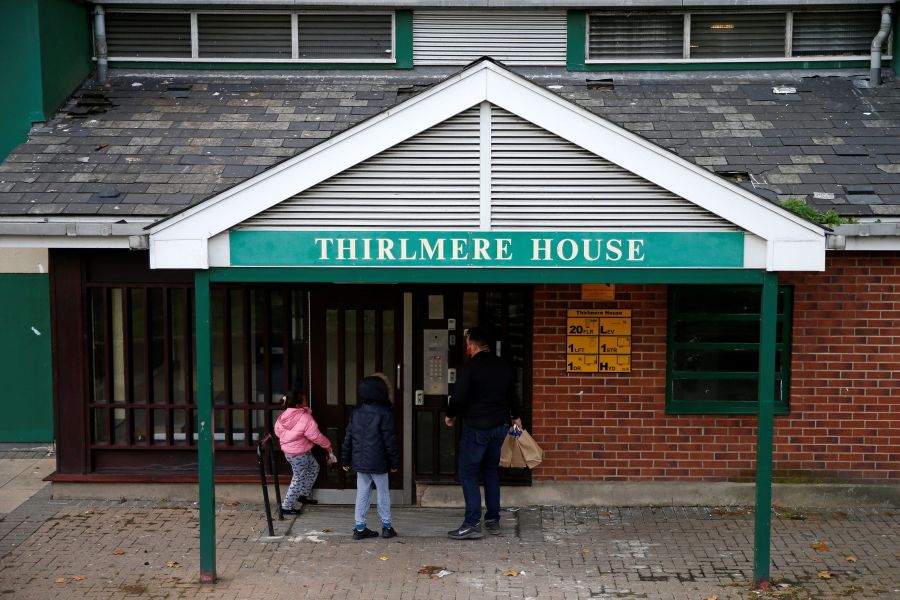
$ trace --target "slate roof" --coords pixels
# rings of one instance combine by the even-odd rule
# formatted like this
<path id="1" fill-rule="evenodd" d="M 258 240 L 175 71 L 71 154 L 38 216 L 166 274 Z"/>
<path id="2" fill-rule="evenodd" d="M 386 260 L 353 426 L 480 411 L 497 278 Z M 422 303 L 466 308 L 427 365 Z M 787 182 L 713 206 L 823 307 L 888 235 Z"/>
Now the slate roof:
<path id="1" fill-rule="evenodd" d="M 169 77 L 146 74 L 114 74 L 107 89 L 89 81 L 51 122 L 33 129 L 27 143 L 20 145 L 0 166 L 0 216 L 22 215 L 69 216 L 110 215 L 164 217 L 226 189 L 403 100 L 449 75 L 448 71 L 418 69 L 413 71 L 276 76 L 258 72 L 246 77 L 187 72 Z M 797 197 L 818 208 L 867 219 L 900 217 L 900 81 L 890 76 L 878 89 L 859 87 L 859 75 L 798 72 L 723 74 L 589 74 L 547 70 L 516 70 L 535 82 L 701 166 L 735 180 L 771 200 Z"/>

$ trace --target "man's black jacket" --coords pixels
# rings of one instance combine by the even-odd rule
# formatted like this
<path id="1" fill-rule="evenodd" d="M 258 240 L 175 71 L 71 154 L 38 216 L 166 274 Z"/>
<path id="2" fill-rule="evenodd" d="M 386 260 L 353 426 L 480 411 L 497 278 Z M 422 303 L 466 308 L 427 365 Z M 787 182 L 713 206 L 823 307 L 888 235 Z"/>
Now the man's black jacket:
<path id="1" fill-rule="evenodd" d="M 460 368 L 446 414 L 452 418 L 461 415 L 467 426 L 480 429 L 486 429 L 511 422 L 510 418 L 520 418 L 520 410 L 515 381 L 515 371 L 513 365 L 489 351 L 480 351 Z"/>

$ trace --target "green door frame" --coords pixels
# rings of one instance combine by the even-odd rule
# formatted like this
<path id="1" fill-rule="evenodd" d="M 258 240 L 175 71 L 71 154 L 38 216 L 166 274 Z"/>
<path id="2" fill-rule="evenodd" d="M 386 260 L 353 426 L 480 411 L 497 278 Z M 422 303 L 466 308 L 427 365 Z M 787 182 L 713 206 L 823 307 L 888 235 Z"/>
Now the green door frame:
<path id="1" fill-rule="evenodd" d="M 754 584 L 768 582 L 770 563 L 772 471 L 774 425 L 774 378 L 776 339 L 778 273 L 747 269 L 626 269 L 434 268 L 324 268 L 258 267 L 229 267 L 195 271 L 195 305 L 198 382 L 198 462 L 201 583 L 216 582 L 215 507 L 212 374 L 210 283 L 300 283 L 323 282 L 385 283 L 605 283 L 692 284 L 757 284 L 761 285 L 760 360 L 754 543 Z"/>

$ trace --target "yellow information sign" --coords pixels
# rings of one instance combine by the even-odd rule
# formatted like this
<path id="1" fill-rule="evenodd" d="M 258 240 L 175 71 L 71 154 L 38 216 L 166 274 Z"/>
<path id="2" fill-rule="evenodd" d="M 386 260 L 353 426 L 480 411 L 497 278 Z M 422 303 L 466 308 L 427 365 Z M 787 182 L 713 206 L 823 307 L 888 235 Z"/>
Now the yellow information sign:
<path id="1" fill-rule="evenodd" d="M 604 356 L 598 361 L 598 372 L 630 372 L 631 369 L 630 356 L 612 356 L 608 357 Z"/>
<path id="2" fill-rule="evenodd" d="M 631 354 L 631 340 L 630 336 L 601 336 L 597 338 L 598 342 L 597 346 L 599 354 Z"/>
<path id="3" fill-rule="evenodd" d="M 631 309 L 569 309 L 567 313 L 566 362 L 566 371 L 574 373 L 607 373 L 630 372 L 631 336 Z"/>
<path id="4" fill-rule="evenodd" d="M 567 372 L 585 372 L 594 373 L 598 372 L 598 356 L 594 355 L 578 354 L 567 354 Z"/>

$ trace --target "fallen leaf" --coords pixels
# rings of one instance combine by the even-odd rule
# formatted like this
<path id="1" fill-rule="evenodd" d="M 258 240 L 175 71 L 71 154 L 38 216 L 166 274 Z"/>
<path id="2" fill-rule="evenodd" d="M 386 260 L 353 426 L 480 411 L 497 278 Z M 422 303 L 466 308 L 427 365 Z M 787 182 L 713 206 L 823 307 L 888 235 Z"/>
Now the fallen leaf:
<path id="1" fill-rule="evenodd" d="M 122 555 L 126 554 L 126 551 L 122 549 L 115 549 L 112 553 L 112 554 L 117 555 Z"/>
<path id="2" fill-rule="evenodd" d="M 505 571 L 501 574 L 504 576 L 511 577 L 515 577 L 519 575 L 519 572 L 515 570 L 511 569 L 506 571 Z"/>
<path id="3" fill-rule="evenodd" d="M 824 552 L 829 550 L 829 544 L 826 542 L 819 542 L 811 544 L 811 548 L 821 552 Z"/>
<path id="4" fill-rule="evenodd" d="M 55 581 L 55 583 L 60 584 L 64 584 L 66 583 L 66 579 L 64 578 L 57 578 Z"/>
<path id="5" fill-rule="evenodd" d="M 824 579 L 829 579 L 832 577 L 829 571 L 821 571 L 817 574 L 819 578 Z"/>
<path id="6" fill-rule="evenodd" d="M 702 600 L 718 600 L 718 596 L 716 595 L 712 595 L 710 596 L 706 597 Z"/>
<path id="7" fill-rule="evenodd" d="M 582 548 L 581 552 L 584 554 L 588 554 L 590 553 L 590 549 L 588 548 Z"/>
<path id="8" fill-rule="evenodd" d="M 333 530 L 329 528 L 322 529 L 323 533 L 331 533 Z"/>
<path id="9" fill-rule="evenodd" d="M 845 557 L 848 562 L 857 562 L 858 558 L 853 555 L 848 555 Z"/>
<path id="10" fill-rule="evenodd" d="M 82 581 L 86 578 L 83 576 L 73 576 L 72 580 L 77 582 L 78 581 Z"/>
<path id="11" fill-rule="evenodd" d="M 180 568 L 181 565 L 176 561 L 168 561 L 165 563 L 167 567 L 174 568 Z"/>
<path id="12" fill-rule="evenodd" d="M 239 503 L 237 502 L 227 502 L 226 501 L 225 506 L 234 507 L 239 505 Z"/>
<path id="13" fill-rule="evenodd" d="M 509 560 L 509 556 L 507 555 L 501 555 L 500 557 L 499 555 L 499 560 L 503 561 L 507 561 Z"/>
<path id="14" fill-rule="evenodd" d="M 445 567 L 429 565 L 428 566 L 424 566 L 417 570 L 418 574 L 433 575 L 445 569 L 443 568 Z"/>
<path id="15" fill-rule="evenodd" d="M 390 560 L 389 559 L 389 557 L 385 555 L 383 555 L 379 557 L 379 560 L 384 561 Z"/>

